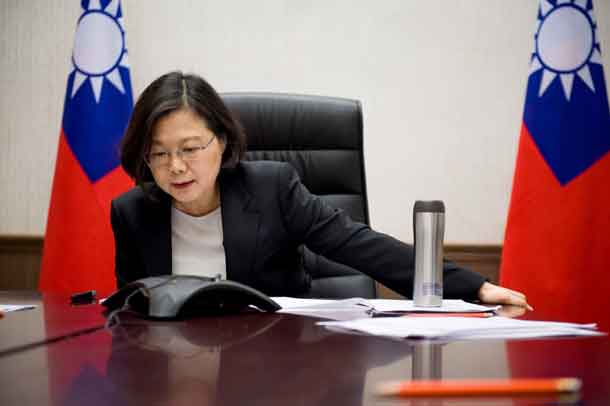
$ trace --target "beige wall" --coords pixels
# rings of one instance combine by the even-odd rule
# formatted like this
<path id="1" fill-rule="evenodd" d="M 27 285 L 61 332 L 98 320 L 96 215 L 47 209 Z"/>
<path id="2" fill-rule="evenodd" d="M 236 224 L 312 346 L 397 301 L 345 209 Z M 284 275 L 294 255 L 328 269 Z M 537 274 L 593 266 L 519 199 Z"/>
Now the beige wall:
<path id="1" fill-rule="evenodd" d="M 248 1 L 124 0 L 125 21 L 134 94 L 138 94 L 151 80 L 170 69 L 181 69 L 202 74 L 221 91 L 257 90 L 319 94 L 361 99 L 364 105 L 366 164 L 373 226 L 407 241 L 411 239 L 411 208 L 415 199 L 443 199 L 448 207 L 446 242 L 498 244 L 502 242 L 520 124 L 537 6 L 537 0 L 386 0 L 382 1 L 272 0 Z M 44 230 L 74 30 L 79 11 L 78 1 L 52 0 L 1 0 L 0 13 L 0 234 L 42 234 Z M 610 2 L 597 0 L 596 9 L 603 52 L 610 49 Z M 604 59 L 607 79 L 610 60 L 606 51 Z"/>

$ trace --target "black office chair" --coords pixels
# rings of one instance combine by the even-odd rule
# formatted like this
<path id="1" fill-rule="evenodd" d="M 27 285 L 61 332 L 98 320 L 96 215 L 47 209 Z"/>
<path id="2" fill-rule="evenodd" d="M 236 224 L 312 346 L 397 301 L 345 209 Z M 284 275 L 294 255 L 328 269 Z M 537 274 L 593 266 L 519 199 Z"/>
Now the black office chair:
<path id="1" fill-rule="evenodd" d="M 302 181 L 311 192 L 321 197 L 334 207 L 342 209 L 356 221 L 369 224 L 363 152 L 362 112 L 359 101 L 327 97 L 263 93 L 226 93 L 221 95 L 226 104 L 236 115 L 245 127 L 247 139 L 247 160 L 271 160 L 289 162 L 295 167 Z M 312 278 L 311 297 L 328 298 L 338 298 L 357 297 L 376 298 L 376 286 L 372 279 L 356 270 L 314 254 L 305 247 L 301 247 L 306 271 Z"/>

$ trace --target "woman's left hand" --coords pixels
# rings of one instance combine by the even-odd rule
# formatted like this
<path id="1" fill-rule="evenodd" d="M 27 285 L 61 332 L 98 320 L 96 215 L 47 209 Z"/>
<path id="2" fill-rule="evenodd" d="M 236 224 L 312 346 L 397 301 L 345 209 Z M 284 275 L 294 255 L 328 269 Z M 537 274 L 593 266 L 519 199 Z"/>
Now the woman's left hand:
<path id="1" fill-rule="evenodd" d="M 534 309 L 527 303 L 526 297 L 523 293 L 515 291 L 492 284 L 488 282 L 484 282 L 480 289 L 479 288 L 478 296 L 481 302 L 489 304 L 503 304 L 519 306 L 526 308 L 531 311 Z"/>

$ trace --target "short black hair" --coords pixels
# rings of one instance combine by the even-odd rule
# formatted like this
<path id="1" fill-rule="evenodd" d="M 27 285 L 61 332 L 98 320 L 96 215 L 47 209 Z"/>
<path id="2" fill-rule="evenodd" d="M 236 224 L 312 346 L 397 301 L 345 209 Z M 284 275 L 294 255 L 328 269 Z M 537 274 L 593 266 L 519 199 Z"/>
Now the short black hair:
<path id="1" fill-rule="evenodd" d="M 234 168 L 245 154 L 246 141 L 243 126 L 227 107 L 213 87 L 201 77 L 193 74 L 184 74 L 180 71 L 175 71 L 163 75 L 155 80 L 142 92 L 135 105 L 121 145 L 120 158 L 123 169 L 139 186 L 154 180 L 151 172 L 145 161 L 145 157 L 150 151 L 152 143 L 152 132 L 157 121 L 161 118 L 175 111 L 183 109 L 189 109 L 203 119 L 207 126 L 226 146 L 222 158 L 222 168 Z"/>

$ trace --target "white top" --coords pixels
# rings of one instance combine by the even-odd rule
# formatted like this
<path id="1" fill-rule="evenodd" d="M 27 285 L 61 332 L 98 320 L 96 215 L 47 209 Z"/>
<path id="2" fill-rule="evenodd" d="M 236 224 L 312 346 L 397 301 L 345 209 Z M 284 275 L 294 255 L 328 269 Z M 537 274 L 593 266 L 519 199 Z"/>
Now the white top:
<path id="1" fill-rule="evenodd" d="M 171 215 L 172 233 L 172 273 L 176 275 L 192 275 L 216 278 L 219 274 L 222 279 L 226 279 L 226 263 L 223 242 L 222 217 L 220 207 L 206 215 L 199 217 L 191 216 L 172 207 Z"/>

